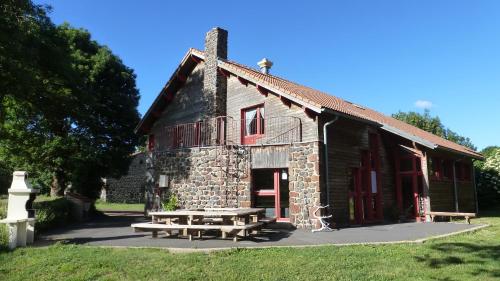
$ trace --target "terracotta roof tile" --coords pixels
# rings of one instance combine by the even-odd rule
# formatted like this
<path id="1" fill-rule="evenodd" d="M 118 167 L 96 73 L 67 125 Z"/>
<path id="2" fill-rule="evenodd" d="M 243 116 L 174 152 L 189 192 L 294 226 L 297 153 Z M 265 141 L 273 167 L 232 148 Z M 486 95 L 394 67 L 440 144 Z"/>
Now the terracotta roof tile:
<path id="1" fill-rule="evenodd" d="M 257 70 L 241 64 L 231 61 L 226 60 L 219 63 L 219 67 L 235 73 L 249 77 L 256 81 L 261 86 L 281 91 L 293 97 L 301 100 L 315 107 L 326 108 L 345 114 L 372 122 L 375 122 L 383 126 L 389 126 L 398 130 L 402 131 L 419 139 L 423 139 L 440 147 L 469 155 L 476 158 L 482 158 L 482 155 L 468 148 L 442 138 L 401 121 L 360 105 L 355 104 L 325 93 L 270 74 L 264 74 Z M 203 57 L 203 52 L 198 50 L 192 49 L 193 54 Z"/>

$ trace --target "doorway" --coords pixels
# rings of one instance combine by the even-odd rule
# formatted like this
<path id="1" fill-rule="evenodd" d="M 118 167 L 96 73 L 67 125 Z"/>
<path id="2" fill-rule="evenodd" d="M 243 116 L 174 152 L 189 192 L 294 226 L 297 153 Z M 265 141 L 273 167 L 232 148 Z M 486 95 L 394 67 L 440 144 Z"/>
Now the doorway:
<path id="1" fill-rule="evenodd" d="M 278 169 L 252 169 L 252 196 L 253 198 L 252 203 L 253 207 L 265 209 L 265 213 L 267 217 L 276 217 L 278 222 L 289 222 L 289 192 L 288 169 L 284 168 L 280 168 Z"/>
<path id="2" fill-rule="evenodd" d="M 350 172 L 349 197 L 348 201 L 350 223 L 354 224 L 377 223 L 383 220 L 381 177 L 380 168 L 379 141 L 379 136 L 374 133 L 369 133 L 369 150 L 361 150 L 361 156 L 360 167 L 351 167 Z"/>
<path id="3" fill-rule="evenodd" d="M 417 155 L 402 151 L 397 153 L 395 161 L 396 163 L 396 196 L 398 209 L 400 214 L 400 218 L 405 219 L 414 219 L 418 221 L 421 221 L 424 215 L 423 196 L 423 174 L 421 166 L 421 158 Z"/>

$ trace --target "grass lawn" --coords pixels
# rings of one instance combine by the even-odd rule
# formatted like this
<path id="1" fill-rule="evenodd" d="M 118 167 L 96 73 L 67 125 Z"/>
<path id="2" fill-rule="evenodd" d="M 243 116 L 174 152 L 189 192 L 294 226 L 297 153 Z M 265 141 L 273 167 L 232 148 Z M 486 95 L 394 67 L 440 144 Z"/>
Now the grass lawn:
<path id="1" fill-rule="evenodd" d="M 97 210 L 102 211 L 144 211 L 144 204 L 142 203 L 133 204 L 123 203 L 110 203 L 99 200 L 97 200 L 95 204 Z"/>
<path id="2" fill-rule="evenodd" d="M 152 249 L 124 249 L 61 245 L 39 248 L 26 248 L 13 251 L 0 253 L 0 280 L 26 280 L 34 277 L 38 280 L 236 280 L 484 280 L 500 280 L 500 212 L 492 212 L 481 218 L 472 221 L 476 223 L 488 223 L 492 226 L 475 232 L 431 241 L 421 244 L 382 245 L 376 246 L 347 246 L 341 247 L 329 246 L 297 249 L 287 248 L 236 250 L 205 254 L 201 253 L 187 254 L 171 254 L 164 250 Z"/>

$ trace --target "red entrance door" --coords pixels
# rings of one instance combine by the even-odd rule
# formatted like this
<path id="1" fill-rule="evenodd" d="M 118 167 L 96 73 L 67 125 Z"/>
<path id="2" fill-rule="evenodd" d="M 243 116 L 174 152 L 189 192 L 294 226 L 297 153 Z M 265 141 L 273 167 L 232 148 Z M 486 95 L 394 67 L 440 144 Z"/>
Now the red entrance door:
<path id="1" fill-rule="evenodd" d="M 289 222 L 289 197 L 288 174 L 288 169 L 252 169 L 253 201 L 253 207 L 266 208 L 266 216 L 272 217 L 276 217 L 279 222 Z"/>
<path id="2" fill-rule="evenodd" d="M 351 168 L 351 181 L 349 193 L 349 197 L 350 219 L 351 223 L 360 224 L 378 222 L 383 220 L 382 201 L 382 191 L 381 186 L 379 150 L 378 135 L 374 134 L 370 134 L 370 149 L 362 151 L 361 167 Z"/>
<path id="3" fill-rule="evenodd" d="M 397 204 L 401 217 L 411 219 L 415 219 L 420 222 L 424 215 L 423 208 L 423 175 L 421 167 L 421 159 L 419 156 L 409 153 L 401 152 L 396 154 L 395 161 L 396 165 L 396 194 Z"/>

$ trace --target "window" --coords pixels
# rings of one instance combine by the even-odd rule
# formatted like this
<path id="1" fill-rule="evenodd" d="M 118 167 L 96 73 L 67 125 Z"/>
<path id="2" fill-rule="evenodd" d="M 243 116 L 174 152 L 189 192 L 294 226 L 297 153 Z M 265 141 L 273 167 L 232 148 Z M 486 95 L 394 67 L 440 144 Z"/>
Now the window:
<path id="1" fill-rule="evenodd" d="M 260 138 L 264 133 L 265 124 L 264 119 L 265 113 L 263 105 L 256 106 L 242 110 L 242 144 L 254 144 L 258 138 Z"/>

